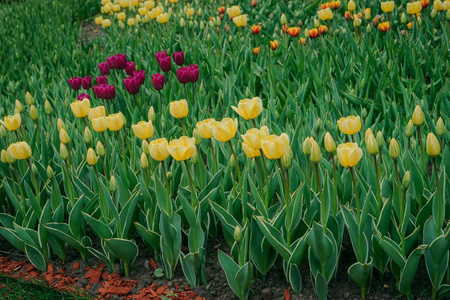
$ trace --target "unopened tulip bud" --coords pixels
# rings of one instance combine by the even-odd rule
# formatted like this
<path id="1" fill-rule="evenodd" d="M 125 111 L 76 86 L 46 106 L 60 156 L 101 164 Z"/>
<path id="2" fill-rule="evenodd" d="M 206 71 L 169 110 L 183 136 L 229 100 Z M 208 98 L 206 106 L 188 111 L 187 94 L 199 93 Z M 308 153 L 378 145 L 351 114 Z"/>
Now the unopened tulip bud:
<path id="1" fill-rule="evenodd" d="M 97 164 L 98 159 L 93 149 L 91 148 L 89 148 L 87 153 L 86 160 L 89 165 L 93 166 Z"/>
<path id="2" fill-rule="evenodd" d="M 322 157 L 320 148 L 316 141 L 312 138 L 310 139 L 311 143 L 311 154 L 310 158 L 313 163 L 317 163 L 320 162 Z"/>
<path id="3" fill-rule="evenodd" d="M 308 29 L 305 29 L 305 38 L 309 38 L 310 34 Z"/>
<path id="4" fill-rule="evenodd" d="M 394 160 L 395 160 L 399 157 L 400 153 L 400 148 L 398 143 L 395 138 L 392 138 L 390 142 L 389 149 L 389 156 Z"/>
<path id="5" fill-rule="evenodd" d="M 170 181 L 172 180 L 173 176 L 172 172 L 168 171 L 166 174 L 167 176 L 167 180 Z"/>
<path id="6" fill-rule="evenodd" d="M 288 151 L 282 156 L 281 161 L 282 166 L 284 169 L 288 169 L 292 166 L 293 154 L 292 149 L 289 147 Z"/>
<path id="7" fill-rule="evenodd" d="M 242 231 L 239 225 L 236 225 L 234 232 L 234 240 L 239 243 L 241 241 L 242 237 Z"/>
<path id="8" fill-rule="evenodd" d="M 331 154 L 332 153 L 334 153 L 336 149 L 336 145 L 334 140 L 329 132 L 328 131 L 325 135 L 324 140 L 324 145 L 327 152 Z"/>
<path id="9" fill-rule="evenodd" d="M 282 25 L 286 25 L 287 23 L 287 19 L 284 13 L 283 13 L 280 19 Z"/>
<path id="10" fill-rule="evenodd" d="M 46 100 L 44 106 L 44 108 L 45 114 L 50 115 L 53 113 L 53 108 L 48 100 Z"/>
<path id="11" fill-rule="evenodd" d="M 22 111 L 24 110 L 23 106 L 19 100 L 16 100 L 15 103 L 15 110 L 19 112 L 18 113 L 24 112 Z"/>
<path id="12" fill-rule="evenodd" d="M 100 157 L 102 158 L 105 154 L 105 149 L 103 145 L 99 140 L 96 145 L 96 151 L 99 156 Z"/>
<path id="13" fill-rule="evenodd" d="M 86 144 L 91 144 L 93 140 L 92 134 L 88 127 L 85 127 L 84 134 L 84 140 Z"/>
<path id="14" fill-rule="evenodd" d="M 114 194 L 118 189 L 118 185 L 116 180 L 114 176 L 112 175 L 110 179 L 110 181 L 109 188 L 110 192 Z"/>
<path id="15" fill-rule="evenodd" d="M 430 16 L 434 19 L 437 15 L 437 11 L 433 8 L 430 14 Z"/>
<path id="16" fill-rule="evenodd" d="M 422 24 L 422 20 L 420 16 L 418 17 L 417 18 L 417 22 L 420 27 Z"/>
<path id="17" fill-rule="evenodd" d="M 305 155 L 305 156 L 309 157 L 311 153 L 311 142 L 309 137 L 307 137 L 304 141 L 302 146 L 303 146 L 302 148 L 303 152 Z"/>
<path id="18" fill-rule="evenodd" d="M 232 38 L 231 34 L 228 38 L 228 40 L 231 44 L 233 38 Z"/>
<path id="19" fill-rule="evenodd" d="M 180 27 L 184 27 L 186 23 L 184 18 L 181 18 L 179 22 L 180 26 Z"/>
<path id="20" fill-rule="evenodd" d="M 58 131 L 61 131 L 61 129 L 65 129 L 66 127 L 64 121 L 60 118 L 58 118 L 57 123 L 57 127 Z"/>
<path id="21" fill-rule="evenodd" d="M 191 157 L 191 163 L 193 164 L 197 164 L 199 160 L 198 154 L 197 150 Z"/>
<path id="22" fill-rule="evenodd" d="M 147 155 L 144 153 L 142 153 L 140 160 L 140 164 L 142 169 L 147 169 L 149 167 L 149 163 Z"/>
<path id="23" fill-rule="evenodd" d="M 376 138 L 377 143 L 380 149 L 385 145 L 385 143 L 382 132 L 380 131 L 378 131 Z"/>
<path id="24" fill-rule="evenodd" d="M 314 19 L 314 26 L 315 28 L 319 28 L 320 26 L 320 21 L 318 19 Z"/>
<path id="25" fill-rule="evenodd" d="M 69 156 L 68 150 L 65 144 L 61 143 L 60 144 L 60 156 L 63 160 L 67 160 Z"/>
<path id="26" fill-rule="evenodd" d="M 31 164 L 31 170 L 32 174 L 37 174 L 38 171 L 36 166 L 33 162 L 33 164 Z"/>
<path id="27" fill-rule="evenodd" d="M 52 180 L 54 177 L 54 172 L 51 166 L 49 165 L 46 170 L 46 175 L 49 180 Z"/>
<path id="28" fill-rule="evenodd" d="M 147 155 L 149 155 L 149 142 L 148 144 L 147 140 L 142 140 L 142 146 L 141 148 L 144 154 L 145 153 Z"/>
<path id="29" fill-rule="evenodd" d="M 12 164 L 16 161 L 15 160 L 7 150 L 2 149 L 1 154 L 1 161 L 6 164 Z"/>
<path id="30" fill-rule="evenodd" d="M 367 24 L 366 29 L 369 34 L 372 30 L 372 26 L 369 24 Z"/>
<path id="31" fill-rule="evenodd" d="M 363 108 L 362 113 L 362 117 L 365 118 L 367 117 L 367 112 L 366 108 Z M 364 85 L 365 81 L 364 78 L 361 84 Z"/>
<path id="32" fill-rule="evenodd" d="M 31 105 L 29 113 L 30 117 L 33 121 L 36 121 L 38 118 L 38 113 L 36 107 L 33 105 Z"/>
<path id="33" fill-rule="evenodd" d="M 362 20 L 358 17 L 356 16 L 358 15 L 354 15 L 353 19 L 353 23 L 355 27 L 359 27 L 362 23 Z"/>
<path id="34" fill-rule="evenodd" d="M 409 138 L 413 135 L 414 131 L 414 125 L 412 120 L 410 119 L 405 129 L 405 135 Z"/>
<path id="35" fill-rule="evenodd" d="M 26 103 L 30 106 L 34 104 L 34 99 L 31 94 L 27 91 L 26 96 Z"/>
<path id="36" fill-rule="evenodd" d="M 450 9 L 448 9 L 446 13 L 446 20 L 449 21 L 450 21 Z"/>
<path id="37" fill-rule="evenodd" d="M 407 22 L 406 15 L 404 12 L 401 14 L 401 23 L 404 24 Z"/>
<path id="38" fill-rule="evenodd" d="M 66 145 L 70 142 L 70 139 L 65 129 L 61 129 L 59 133 L 59 136 L 60 142 Z"/>
<path id="39" fill-rule="evenodd" d="M 229 164 L 232 169 L 234 169 L 236 166 L 236 161 L 234 155 L 231 155 L 229 160 Z"/>
<path id="40" fill-rule="evenodd" d="M 193 136 L 195 139 L 195 145 L 197 146 L 201 143 L 202 139 L 200 134 L 199 134 L 198 130 L 194 128 L 193 132 Z"/>
<path id="41" fill-rule="evenodd" d="M 444 136 L 446 129 L 445 125 L 441 117 L 440 117 L 437 122 L 436 125 L 436 131 L 437 135 L 441 137 Z"/>
<path id="42" fill-rule="evenodd" d="M 4 126 L 0 124 L 0 134 L 1 138 L 5 139 L 7 134 L 6 130 Z"/>
<path id="43" fill-rule="evenodd" d="M 410 171 L 407 171 L 404 176 L 402 182 L 402 186 L 405 190 L 406 189 L 411 185 L 411 178 Z"/>
<path id="44" fill-rule="evenodd" d="M 412 118 L 414 125 L 419 126 L 421 126 L 424 122 L 424 114 L 420 106 L 418 105 L 417 105 L 414 110 Z"/>
<path id="45" fill-rule="evenodd" d="M 428 155 L 429 156 L 434 158 L 440 154 L 440 144 L 437 138 L 433 133 L 429 133 L 427 137 L 426 144 L 426 151 Z"/>
<path id="46" fill-rule="evenodd" d="M 366 142 L 368 151 L 371 155 L 375 155 L 378 154 L 379 150 L 378 144 L 373 134 L 369 134 L 366 140 Z"/>

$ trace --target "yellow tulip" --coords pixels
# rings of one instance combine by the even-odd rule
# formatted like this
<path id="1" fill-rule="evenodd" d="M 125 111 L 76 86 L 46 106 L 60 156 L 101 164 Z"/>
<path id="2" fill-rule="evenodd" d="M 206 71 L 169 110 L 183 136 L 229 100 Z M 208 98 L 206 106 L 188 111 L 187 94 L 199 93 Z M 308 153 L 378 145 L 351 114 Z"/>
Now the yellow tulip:
<path id="1" fill-rule="evenodd" d="M 243 141 L 242 146 L 243 150 L 246 156 L 249 158 L 259 157 L 261 154 L 260 150 L 256 149 L 255 149 L 246 143 L 244 142 Z"/>
<path id="2" fill-rule="evenodd" d="M 368 152 L 372 155 L 374 155 L 378 154 L 379 150 L 378 144 L 376 140 L 376 139 L 373 134 L 370 134 L 366 139 L 366 144 Z"/>
<path id="3" fill-rule="evenodd" d="M 135 7 L 139 5 L 139 0 L 131 0 L 130 3 L 131 5 Z"/>
<path id="4" fill-rule="evenodd" d="M 398 143 L 395 138 L 392 138 L 389 145 L 389 156 L 394 160 L 395 160 L 399 157 L 400 153 L 400 148 Z"/>
<path id="5" fill-rule="evenodd" d="M 92 119 L 106 116 L 106 111 L 104 106 L 100 106 L 92 108 L 91 108 L 89 112 L 88 117 L 89 121 L 92 121 Z"/>
<path id="6" fill-rule="evenodd" d="M 129 18 L 127 21 L 128 26 L 135 26 L 136 23 L 134 18 Z"/>
<path id="7" fill-rule="evenodd" d="M 435 0 L 433 3 L 433 7 L 435 10 L 436 11 L 442 11 L 444 9 L 444 5 L 442 1 L 439 0 Z"/>
<path id="8" fill-rule="evenodd" d="M 108 19 L 106 19 L 102 21 L 102 26 L 103 28 L 107 28 L 111 26 L 111 21 Z"/>
<path id="9" fill-rule="evenodd" d="M 410 119 L 405 129 L 405 134 L 408 138 L 412 137 L 412 136 L 414 132 L 414 125 L 412 120 Z"/>
<path id="10" fill-rule="evenodd" d="M 28 144 L 27 142 L 18 142 L 12 144 L 8 147 L 8 151 L 11 156 L 16 159 L 21 160 L 25 160 L 30 158 L 32 154 L 32 152 L 31 148 Z"/>
<path id="11" fill-rule="evenodd" d="M 328 20 L 333 19 L 333 14 L 330 8 L 326 8 L 326 9 L 319 10 L 317 13 L 320 20 L 324 21 Z"/>
<path id="12" fill-rule="evenodd" d="M 247 26 L 247 23 L 248 19 L 247 15 L 240 15 L 233 18 L 233 21 L 237 27 L 243 27 Z"/>
<path id="13" fill-rule="evenodd" d="M 3 163 L 8 164 L 13 164 L 15 162 L 15 158 L 14 158 L 10 155 L 9 151 L 2 149 L 1 153 L 1 157 L 0 158 Z"/>
<path id="14" fill-rule="evenodd" d="M 81 101 L 76 100 L 70 104 L 71 109 L 76 118 L 82 118 L 87 117 L 90 111 L 90 101 L 86 98 Z"/>
<path id="15" fill-rule="evenodd" d="M 103 132 L 107 130 L 108 128 L 108 122 L 107 117 L 103 116 L 101 117 L 95 118 L 91 120 L 93 129 L 97 132 Z"/>
<path id="16" fill-rule="evenodd" d="M 233 18 L 240 15 L 241 13 L 240 7 L 236 5 L 234 6 L 233 6 L 229 8 L 227 8 L 227 12 L 230 17 Z"/>
<path id="17" fill-rule="evenodd" d="M 311 139 L 311 154 L 310 158 L 313 163 L 317 163 L 321 161 L 322 156 L 320 148 L 316 141 L 312 138 Z"/>
<path id="18" fill-rule="evenodd" d="M 118 19 L 119 20 L 124 21 L 126 18 L 126 14 L 125 12 L 121 12 L 116 15 Z"/>
<path id="19" fill-rule="evenodd" d="M 167 23 L 169 20 L 169 15 L 168 13 L 165 13 L 158 15 L 157 18 L 156 17 L 158 23 L 163 24 Z"/>
<path id="20" fill-rule="evenodd" d="M 439 155 L 440 151 L 440 144 L 437 138 L 433 133 L 429 133 L 427 137 L 426 144 L 426 149 L 428 156 L 433 157 L 435 157 Z"/>
<path id="21" fill-rule="evenodd" d="M 302 144 L 302 150 L 305 156 L 309 157 L 311 154 L 311 139 L 310 137 L 306 137 Z"/>
<path id="22" fill-rule="evenodd" d="M 119 3 L 122 8 L 124 8 L 128 7 L 129 3 L 128 0 L 120 0 L 120 1 Z"/>
<path id="23" fill-rule="evenodd" d="M 170 102 L 170 114 L 175 118 L 180 119 L 186 117 L 188 114 L 189 110 L 187 101 L 184 99 L 182 99 L 182 100 Z"/>
<path id="24" fill-rule="evenodd" d="M 57 121 L 57 128 L 59 132 L 63 127 L 65 129 L 66 127 L 64 121 L 60 118 L 58 118 Z"/>
<path id="25" fill-rule="evenodd" d="M 282 25 L 286 25 L 287 23 L 287 19 L 284 13 L 283 13 L 280 19 L 280 21 Z"/>
<path id="26" fill-rule="evenodd" d="M 14 131 L 18 129 L 20 127 L 21 123 L 21 117 L 19 113 L 14 114 L 16 115 L 10 116 L 6 116 L 2 122 L 3 125 L 10 131 Z"/>
<path id="27" fill-rule="evenodd" d="M 104 17 L 100 16 L 98 17 L 97 17 L 94 19 L 96 24 L 99 25 L 101 25 L 103 20 L 103 18 Z"/>
<path id="28" fill-rule="evenodd" d="M 245 143 L 250 147 L 257 150 L 261 149 L 261 139 L 268 136 L 269 134 L 269 130 L 267 126 L 262 126 L 260 129 L 254 128 L 248 130 L 245 134 L 241 136 L 244 142 Z"/>
<path id="29" fill-rule="evenodd" d="M 324 144 L 325 148 L 328 153 L 334 153 L 336 149 L 336 145 L 334 140 L 329 132 L 328 131 L 325 135 L 324 140 Z"/>
<path id="30" fill-rule="evenodd" d="M 348 135 L 352 135 L 360 131 L 361 127 L 361 121 L 359 116 L 349 116 L 345 118 L 340 118 L 337 122 L 338 127 L 341 132 Z"/>
<path id="31" fill-rule="evenodd" d="M 119 12 L 121 9 L 119 4 L 115 4 L 112 6 L 112 10 L 115 12 Z"/>
<path id="32" fill-rule="evenodd" d="M 174 4 L 178 3 L 178 0 L 170 0 L 171 5 L 172 4 Z"/>
<path id="33" fill-rule="evenodd" d="M 120 115 L 120 113 L 115 113 L 117 114 L 112 114 L 107 117 L 106 117 L 109 130 L 113 131 L 117 131 L 121 129 L 122 128 L 124 124 L 124 120 L 123 119 Z"/>
<path id="34" fill-rule="evenodd" d="M 340 164 L 344 167 L 352 167 L 356 166 L 358 162 L 359 162 L 363 155 L 363 153 L 362 149 L 358 147 L 359 146 L 355 143 L 347 143 L 343 144 L 340 144 L 337 148 L 337 154 Z"/>
<path id="35" fill-rule="evenodd" d="M 224 118 L 219 122 L 215 122 L 214 126 L 213 127 L 213 135 L 215 139 L 222 142 L 226 142 L 230 140 L 235 136 L 237 129 L 238 125 L 238 121 L 237 118 L 233 119 L 229 118 Z"/>
<path id="36" fill-rule="evenodd" d="M 34 104 L 34 99 L 32 95 L 27 91 L 26 94 L 26 100 L 27 106 L 28 104 L 30 106 Z"/>
<path id="37" fill-rule="evenodd" d="M 190 138 L 186 136 L 182 136 L 181 138 L 172 140 L 168 143 L 167 149 L 170 154 L 175 160 L 180 161 L 184 161 L 190 158 L 196 153 L 195 138 Z"/>
<path id="38" fill-rule="evenodd" d="M 424 122 L 424 114 L 422 110 L 419 105 L 417 105 L 414 110 L 412 118 L 414 125 L 419 126 L 421 126 Z"/>
<path id="39" fill-rule="evenodd" d="M 192 8 L 188 8 L 186 11 L 187 16 L 191 17 L 193 16 L 195 12 L 194 8 L 190 7 Z"/>
<path id="40" fill-rule="evenodd" d="M 352 12 L 353 11 L 356 9 L 356 5 L 354 1 L 352 0 L 350 0 L 348 3 L 348 11 Z"/>
<path id="41" fill-rule="evenodd" d="M 16 100 L 15 103 L 15 110 L 19 113 L 23 112 L 24 108 L 20 101 L 18 100 Z"/>
<path id="42" fill-rule="evenodd" d="M 140 14 L 144 16 L 145 15 L 148 13 L 148 8 L 144 6 L 144 7 L 139 8 L 138 11 Z"/>
<path id="43" fill-rule="evenodd" d="M 149 153 L 152 158 L 157 161 L 162 161 L 166 159 L 169 155 L 168 148 L 168 143 L 167 139 L 163 138 L 159 139 L 158 139 L 151 141 L 148 147 Z"/>
<path id="44" fill-rule="evenodd" d="M 440 117 L 437 122 L 436 125 L 436 129 L 437 135 L 442 137 L 443 136 L 444 136 L 446 129 L 445 125 L 441 117 Z"/>
<path id="45" fill-rule="evenodd" d="M 154 133 L 154 129 L 153 125 L 151 121 L 145 122 L 146 121 L 141 121 L 136 125 L 132 125 L 132 128 L 135 134 L 138 138 L 142 140 L 146 140 L 152 137 Z"/>
<path id="46" fill-rule="evenodd" d="M 385 2 L 381 2 L 381 8 L 384 13 L 388 13 L 392 12 L 395 6 L 395 2 L 393 1 L 387 1 Z"/>
<path id="47" fill-rule="evenodd" d="M 251 99 L 246 99 L 239 101 L 238 106 L 239 107 L 231 106 L 231 108 L 236 112 L 242 117 L 247 120 L 254 119 L 258 117 L 261 113 L 263 109 L 262 101 L 259 97 L 255 97 Z"/>
<path id="48" fill-rule="evenodd" d="M 150 10 L 151 8 L 152 10 L 155 6 L 155 2 L 153 1 L 145 1 L 144 4 L 145 7 Z"/>
<path id="49" fill-rule="evenodd" d="M 407 4 L 407 13 L 413 15 L 419 14 L 422 9 L 422 6 L 421 1 L 414 1 L 416 2 L 408 3 Z"/>
<path id="50" fill-rule="evenodd" d="M 207 139 L 211 138 L 213 135 L 213 127 L 215 123 L 216 122 L 214 118 L 209 118 L 211 119 L 206 119 L 202 121 L 197 122 L 196 127 L 197 130 L 202 138 Z"/>
<path id="51" fill-rule="evenodd" d="M 140 164 L 142 169 L 147 169 L 149 166 L 148 158 L 146 154 L 142 152 L 140 160 Z"/>
<path id="52" fill-rule="evenodd" d="M 98 159 L 93 149 L 91 148 L 89 148 L 87 153 L 86 160 L 89 165 L 93 166 L 97 164 Z"/>
<path id="53" fill-rule="evenodd" d="M 59 138 L 61 143 L 67 145 L 70 141 L 70 139 L 65 129 L 61 129 L 59 133 Z"/>
<path id="54" fill-rule="evenodd" d="M 261 147 L 265 156 L 270 159 L 279 159 L 285 155 L 289 149 L 289 138 L 287 134 L 283 133 L 279 136 L 275 135 L 271 135 L 261 138 Z"/>

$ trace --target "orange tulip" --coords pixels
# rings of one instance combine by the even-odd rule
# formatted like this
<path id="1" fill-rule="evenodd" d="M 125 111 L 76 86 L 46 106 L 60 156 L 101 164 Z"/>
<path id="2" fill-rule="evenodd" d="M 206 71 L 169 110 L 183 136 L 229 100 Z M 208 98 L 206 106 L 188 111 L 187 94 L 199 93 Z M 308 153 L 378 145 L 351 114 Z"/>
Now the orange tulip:
<path id="1" fill-rule="evenodd" d="M 388 21 L 386 22 L 379 23 L 378 28 L 383 32 L 385 32 L 391 28 L 390 22 Z"/>
<path id="2" fill-rule="evenodd" d="M 318 29 L 316 28 L 314 28 L 310 30 L 309 33 L 310 38 L 312 38 L 313 39 L 318 37 L 319 35 L 320 34 Z"/>
<path id="3" fill-rule="evenodd" d="M 320 35 L 321 34 L 323 34 L 327 32 L 328 31 L 328 27 L 324 25 L 321 25 L 319 28 Z"/>
<path id="4" fill-rule="evenodd" d="M 260 51 L 260 48 L 262 47 L 255 47 L 257 48 L 253 48 L 253 53 L 254 55 L 258 55 Z"/>
<path id="5" fill-rule="evenodd" d="M 289 35 L 293 37 L 297 37 L 300 33 L 301 32 L 301 28 L 299 27 L 289 27 L 287 31 Z"/>
<path id="6" fill-rule="evenodd" d="M 273 40 L 275 41 L 270 41 L 270 46 L 272 50 L 276 50 L 277 49 L 279 45 L 278 40 Z"/>
<path id="7" fill-rule="evenodd" d="M 255 35 L 260 33 L 261 29 L 262 26 L 260 25 L 254 25 L 250 26 L 250 27 L 252 34 L 256 34 Z"/>

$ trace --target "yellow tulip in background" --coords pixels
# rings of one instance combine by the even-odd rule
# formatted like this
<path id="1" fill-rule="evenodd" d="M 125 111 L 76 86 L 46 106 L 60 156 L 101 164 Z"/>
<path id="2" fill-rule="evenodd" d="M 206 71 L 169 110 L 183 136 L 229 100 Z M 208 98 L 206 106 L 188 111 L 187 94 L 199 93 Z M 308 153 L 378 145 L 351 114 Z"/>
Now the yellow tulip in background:
<path id="1" fill-rule="evenodd" d="M 407 4 L 407 13 L 413 15 L 419 14 L 422 9 L 422 6 L 421 1 L 414 1 L 416 2 L 408 3 Z"/>
<path id="2" fill-rule="evenodd" d="M 361 121 L 359 116 L 349 116 L 345 118 L 340 118 L 337 122 L 338 127 L 341 132 L 348 135 L 352 135 L 360 131 L 361 127 Z"/>
<path id="3" fill-rule="evenodd" d="M 261 154 L 260 150 L 254 148 L 247 144 L 248 143 L 243 142 L 242 144 L 242 148 L 246 156 L 249 158 L 259 157 Z"/>
<path id="4" fill-rule="evenodd" d="M 89 148 L 87 153 L 86 160 L 89 165 L 93 166 L 97 164 L 98 159 L 93 149 L 91 148 Z"/>
<path id="5" fill-rule="evenodd" d="M 124 121 L 120 113 L 115 113 L 117 114 L 112 114 L 107 117 L 107 123 L 109 130 L 113 131 L 117 131 L 121 129 L 123 127 L 124 123 Z"/>
<path id="6" fill-rule="evenodd" d="M 426 151 L 429 157 L 435 157 L 439 155 L 441 149 L 440 148 L 440 144 L 437 138 L 433 133 L 429 133 L 427 137 L 426 144 Z"/>
<path id="7" fill-rule="evenodd" d="M 232 139 L 235 135 L 237 130 L 238 124 L 237 118 L 233 119 L 229 118 L 224 118 L 219 122 L 215 122 L 213 129 L 213 135 L 215 139 L 222 142 L 226 142 Z"/>
<path id="8" fill-rule="evenodd" d="M 21 117 L 20 113 L 16 113 L 15 115 L 11 116 L 6 116 L 2 122 L 3 125 L 10 131 L 14 131 L 18 129 L 20 127 L 21 123 Z"/>
<path id="9" fill-rule="evenodd" d="M 211 138 L 213 135 L 213 127 L 215 123 L 216 122 L 214 118 L 209 118 L 211 119 L 206 119 L 202 121 L 197 122 L 196 127 L 197 130 L 202 138 L 207 139 Z"/>
<path id="10" fill-rule="evenodd" d="M 350 0 L 348 3 L 348 11 L 352 12 L 353 11 L 356 9 L 356 5 L 354 1 L 352 0 Z"/>
<path id="11" fill-rule="evenodd" d="M 168 13 L 164 13 L 159 15 L 158 15 L 156 19 L 158 23 L 163 24 L 167 23 L 169 20 L 169 15 Z"/>
<path id="12" fill-rule="evenodd" d="M 13 143 L 8 147 L 8 151 L 11 156 L 16 159 L 21 160 L 25 160 L 30 158 L 32 154 L 32 152 L 31 148 L 27 142 L 22 141 L 22 142 Z"/>
<path id="13" fill-rule="evenodd" d="M 261 113 L 263 109 L 262 101 L 259 97 L 255 97 L 251 99 L 246 99 L 239 101 L 238 106 L 239 107 L 231 106 L 231 107 L 234 111 L 238 113 L 241 117 L 247 120 L 257 118 Z"/>
<path id="14" fill-rule="evenodd" d="M 108 128 L 108 121 L 107 117 L 103 116 L 104 117 L 100 117 L 92 119 L 92 126 L 95 132 L 103 132 L 107 130 Z"/>
<path id="15" fill-rule="evenodd" d="M 127 21 L 128 26 L 135 26 L 136 23 L 134 18 L 129 18 Z"/>
<path id="16" fill-rule="evenodd" d="M 121 12 L 116 15 L 118 19 L 119 20 L 124 21 L 126 18 L 126 14 L 125 12 Z"/>
<path id="17" fill-rule="evenodd" d="M 313 163 L 317 163 L 321 161 L 322 156 L 320 148 L 317 142 L 312 138 L 310 139 L 311 143 L 311 153 L 310 158 Z"/>
<path id="18" fill-rule="evenodd" d="M 356 166 L 362 157 L 363 156 L 363 152 L 361 148 L 355 143 L 346 143 L 344 144 L 340 144 L 337 148 L 337 154 L 340 164 L 344 167 L 352 167 Z"/>
<path id="19" fill-rule="evenodd" d="M 247 22 L 248 18 L 247 15 L 240 15 L 238 16 L 233 18 L 233 20 L 234 24 L 238 27 L 242 27 L 247 26 Z"/>
<path id="20" fill-rule="evenodd" d="M 86 98 L 81 101 L 76 100 L 70 104 L 70 107 L 75 117 L 80 118 L 82 118 L 87 117 L 90 111 L 90 101 Z"/>
<path id="21" fill-rule="evenodd" d="M 326 9 L 319 10 L 317 13 L 320 20 L 324 21 L 328 20 L 333 19 L 333 14 L 330 8 L 326 8 Z"/>
<path id="22" fill-rule="evenodd" d="M 328 131 L 325 135 L 324 140 L 324 144 L 325 148 L 328 153 L 334 153 L 336 149 L 336 145 L 334 140 L 329 132 Z"/>
<path id="23" fill-rule="evenodd" d="M 260 129 L 254 128 L 248 130 L 245 134 L 241 135 L 242 138 L 244 142 L 245 143 L 250 147 L 254 149 L 261 149 L 261 139 L 268 136 L 269 134 L 269 130 L 267 126 L 262 126 Z"/>
<path id="24" fill-rule="evenodd" d="M 265 156 L 270 159 L 279 159 L 284 155 L 285 155 L 289 148 L 289 138 L 287 134 L 283 133 L 279 136 L 275 135 L 271 135 L 261 138 L 261 147 Z"/>
<path id="25" fill-rule="evenodd" d="M 106 116 L 106 111 L 104 106 L 100 106 L 92 108 L 91 108 L 89 112 L 88 117 L 89 121 L 92 121 L 92 119 Z"/>
<path id="26" fill-rule="evenodd" d="M 60 130 L 59 134 L 59 138 L 61 143 L 67 145 L 70 141 L 70 139 L 65 129 L 64 128 Z"/>
<path id="27" fill-rule="evenodd" d="M 392 138 L 389 145 L 389 156 L 394 160 L 395 160 L 399 157 L 400 153 L 400 148 L 398 143 L 395 138 Z"/>
<path id="28" fill-rule="evenodd" d="M 227 8 L 227 12 L 230 17 L 233 18 L 239 16 L 241 13 L 241 11 L 239 6 L 235 5 L 236 6 L 233 6 L 229 8 Z"/>
<path id="29" fill-rule="evenodd" d="M 101 25 L 103 21 L 103 17 L 102 16 L 98 16 L 100 17 L 97 17 L 94 19 L 96 24 L 99 25 Z"/>
<path id="30" fill-rule="evenodd" d="M 135 134 L 138 138 L 142 140 L 146 140 L 152 137 L 154 132 L 154 128 L 152 123 L 151 121 L 145 122 L 146 121 L 141 121 L 137 123 L 139 124 L 133 125 L 132 124 L 132 128 Z"/>
<path id="31" fill-rule="evenodd" d="M 162 161 L 166 159 L 169 155 L 168 148 L 168 143 L 167 139 L 163 138 L 159 139 L 158 139 L 151 141 L 148 147 L 150 156 L 155 160 L 158 161 Z"/>
<path id="32" fill-rule="evenodd" d="M 106 20 L 103 20 L 101 25 L 102 25 L 103 28 L 107 28 L 111 26 L 111 21 L 108 19 L 104 19 Z"/>
<path id="33" fill-rule="evenodd" d="M 175 160 L 180 161 L 184 161 L 190 158 L 196 153 L 195 138 L 190 138 L 186 136 L 182 136 L 181 138 L 172 140 L 168 143 L 167 149 L 170 154 Z"/>
<path id="34" fill-rule="evenodd" d="M 384 13 L 388 13 L 392 12 L 395 6 L 395 2 L 393 1 L 387 1 L 385 2 L 381 2 L 381 8 Z"/>
<path id="35" fill-rule="evenodd" d="M 170 102 L 170 114 L 175 118 L 180 119 L 186 117 L 188 114 L 189 110 L 187 101 L 184 99 L 182 99 L 182 100 Z"/>

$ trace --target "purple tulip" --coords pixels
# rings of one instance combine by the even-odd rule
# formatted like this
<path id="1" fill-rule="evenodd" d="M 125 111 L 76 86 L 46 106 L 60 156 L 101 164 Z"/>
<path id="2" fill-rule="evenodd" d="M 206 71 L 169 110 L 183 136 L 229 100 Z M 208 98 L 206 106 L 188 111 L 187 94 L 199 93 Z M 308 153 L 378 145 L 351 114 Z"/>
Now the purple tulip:
<path id="1" fill-rule="evenodd" d="M 164 75 L 160 73 L 156 73 L 158 74 L 152 74 L 152 83 L 154 88 L 159 91 L 160 90 L 164 87 Z"/>
<path id="2" fill-rule="evenodd" d="M 108 80 L 106 76 L 105 75 L 101 75 L 103 76 L 96 77 L 96 83 L 99 85 L 104 84 L 108 84 Z"/>
<path id="3" fill-rule="evenodd" d="M 184 52 L 182 51 L 178 52 L 174 52 L 172 56 L 175 63 L 179 66 L 183 65 L 185 63 Z"/>
<path id="4" fill-rule="evenodd" d="M 157 53 L 156 52 L 155 56 L 158 61 L 160 60 L 158 59 L 164 58 L 168 56 L 167 51 L 162 51 Z"/>
<path id="5" fill-rule="evenodd" d="M 83 78 L 81 78 L 81 84 L 83 88 L 83 89 L 87 90 L 91 88 L 92 84 L 92 81 L 91 76 L 86 76 Z"/>
<path id="6" fill-rule="evenodd" d="M 135 63 L 132 61 L 128 62 L 126 62 L 126 65 L 125 70 L 127 75 L 129 76 L 133 76 L 133 71 L 134 73 L 136 66 L 135 68 Z"/>
<path id="7" fill-rule="evenodd" d="M 139 79 L 135 77 L 128 77 L 124 79 L 123 79 L 125 86 L 125 87 L 128 92 L 128 93 L 133 95 L 139 93 L 140 86 L 139 81 Z"/>
<path id="8" fill-rule="evenodd" d="M 90 96 L 87 94 L 83 93 L 77 96 L 77 100 L 81 101 L 86 98 L 86 99 L 90 100 Z"/>
<path id="9" fill-rule="evenodd" d="M 189 67 L 187 66 L 188 67 L 183 67 L 176 70 L 177 76 L 178 81 L 182 84 L 186 84 L 190 82 L 189 79 Z"/>
<path id="10" fill-rule="evenodd" d="M 163 72 L 167 72 L 171 70 L 171 58 L 170 56 L 166 56 L 166 57 L 158 59 L 158 63 L 160 67 Z"/>
<path id="11" fill-rule="evenodd" d="M 97 98 L 102 99 L 111 99 L 115 98 L 116 91 L 114 85 L 104 84 L 102 84 L 98 85 L 92 86 L 95 94 Z"/>
<path id="12" fill-rule="evenodd" d="M 72 88 L 72 89 L 77 90 L 79 90 L 81 87 L 82 82 L 82 78 L 77 76 L 78 77 L 74 77 L 70 79 L 68 79 L 68 81 L 69 83 Z"/>
<path id="13" fill-rule="evenodd" d="M 118 54 L 116 55 L 112 55 L 112 56 L 107 58 L 107 63 L 109 63 L 111 69 L 125 69 L 126 65 L 126 55 L 124 54 Z"/>
<path id="14" fill-rule="evenodd" d="M 199 69 L 197 64 L 195 65 L 190 65 L 189 68 L 190 73 L 189 80 L 192 83 L 194 83 L 198 81 L 199 73 Z"/>
<path id="15" fill-rule="evenodd" d="M 133 71 L 133 72 L 132 76 L 136 78 L 138 80 L 139 84 L 140 85 L 144 84 L 145 80 L 145 72 L 144 70 L 141 70 L 137 71 Z"/>
<path id="16" fill-rule="evenodd" d="M 103 63 L 99 63 L 98 65 L 101 75 L 109 75 L 110 73 L 110 68 L 111 68 L 109 63 L 107 62 L 101 62 Z"/>

